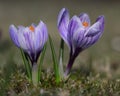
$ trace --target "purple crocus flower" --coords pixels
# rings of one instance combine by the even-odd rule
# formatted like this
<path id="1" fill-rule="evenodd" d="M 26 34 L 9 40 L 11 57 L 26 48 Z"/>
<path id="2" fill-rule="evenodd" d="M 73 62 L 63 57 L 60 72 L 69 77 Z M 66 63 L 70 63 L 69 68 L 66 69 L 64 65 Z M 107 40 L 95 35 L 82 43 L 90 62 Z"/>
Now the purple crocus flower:
<path id="1" fill-rule="evenodd" d="M 29 27 L 19 26 L 17 28 L 13 25 L 10 25 L 9 31 L 10 35 L 11 38 L 14 43 L 17 47 L 22 49 L 23 50 L 25 54 L 27 54 L 30 59 L 32 63 L 32 64 L 37 62 L 37 60 L 48 38 L 48 34 L 46 25 L 41 21 L 40 22 L 37 26 L 34 24 L 33 24 L 30 26 Z"/>
<path id="2" fill-rule="evenodd" d="M 80 52 L 89 47 L 98 41 L 98 40 L 101 36 L 104 30 L 104 16 L 99 16 L 96 21 L 93 25 L 90 25 L 90 21 L 89 16 L 85 13 L 83 13 L 78 16 L 74 16 L 70 19 L 69 13 L 67 9 L 63 8 L 60 12 L 58 18 L 58 22 L 57 27 L 58 25 L 59 32 L 62 38 L 66 43 L 68 46 L 70 50 L 70 55 L 69 60 L 65 74 L 66 75 L 68 75 L 70 71 L 75 59 L 78 55 Z"/>

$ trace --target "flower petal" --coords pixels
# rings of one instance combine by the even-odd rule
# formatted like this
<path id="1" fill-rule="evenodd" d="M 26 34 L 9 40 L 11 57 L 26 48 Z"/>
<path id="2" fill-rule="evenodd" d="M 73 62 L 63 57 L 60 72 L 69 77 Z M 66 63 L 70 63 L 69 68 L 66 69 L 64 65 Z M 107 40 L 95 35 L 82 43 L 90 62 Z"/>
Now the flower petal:
<path id="1" fill-rule="evenodd" d="M 75 49 L 81 47 L 82 41 L 83 43 L 84 35 L 84 31 L 86 31 L 82 28 L 79 28 L 79 29 L 75 31 L 72 37 L 72 48 L 74 53 Z"/>
<path id="2" fill-rule="evenodd" d="M 35 43 L 34 47 L 35 45 L 35 50 L 39 51 L 42 50 L 42 49 L 48 38 L 48 33 L 46 25 L 41 21 L 38 25 L 35 30 Z"/>
<path id="3" fill-rule="evenodd" d="M 24 28 L 24 30 L 20 28 L 19 28 L 18 32 L 19 30 L 18 34 L 18 38 L 20 45 L 21 48 L 25 51 L 32 51 L 30 50 L 32 46 L 31 44 L 30 37 L 32 36 L 29 36 L 29 28 Z"/>
<path id="4" fill-rule="evenodd" d="M 100 31 L 101 35 L 104 29 L 104 16 L 99 16 L 96 21 L 96 23 L 95 23 L 86 31 L 85 36 L 93 36 L 99 33 Z"/>
<path id="5" fill-rule="evenodd" d="M 73 16 L 71 20 L 70 21 L 69 26 L 68 24 L 68 29 L 69 33 L 67 34 L 70 34 L 72 36 L 76 30 L 80 29 L 78 28 L 83 28 L 82 24 L 80 20 L 77 16 Z"/>
<path id="6" fill-rule="evenodd" d="M 59 30 L 59 32 L 62 38 L 67 44 L 69 46 L 70 46 L 68 41 L 67 38 L 68 30 L 69 18 L 69 14 L 67 9 L 63 8 L 60 12 L 58 16 L 58 21 L 57 25 Z"/>
<path id="7" fill-rule="evenodd" d="M 90 26 L 90 19 L 88 15 L 89 14 L 83 13 L 82 12 L 79 16 L 80 19 L 83 24 L 86 22 L 88 25 L 87 24 L 86 28 Z"/>
<path id="8" fill-rule="evenodd" d="M 100 33 L 96 34 L 96 35 L 92 37 L 93 36 L 89 37 L 86 37 L 88 41 L 83 47 L 83 49 L 85 49 L 91 46 L 97 42 L 102 35 L 103 34 Z"/>
<path id="9" fill-rule="evenodd" d="M 16 31 L 18 31 L 16 27 L 14 25 L 10 25 L 9 30 L 10 36 L 12 40 L 17 47 L 20 47 L 18 39 L 18 32 Z"/>
<path id="10" fill-rule="evenodd" d="M 82 25 L 81 21 L 80 21 L 79 17 L 75 16 L 74 15 L 70 21 L 68 28 L 69 33 L 68 34 L 68 39 L 71 44 L 71 46 L 74 53 L 75 49 L 76 48 L 78 47 L 80 43 L 83 38 L 84 34 L 84 30 L 85 31 L 83 26 Z"/>

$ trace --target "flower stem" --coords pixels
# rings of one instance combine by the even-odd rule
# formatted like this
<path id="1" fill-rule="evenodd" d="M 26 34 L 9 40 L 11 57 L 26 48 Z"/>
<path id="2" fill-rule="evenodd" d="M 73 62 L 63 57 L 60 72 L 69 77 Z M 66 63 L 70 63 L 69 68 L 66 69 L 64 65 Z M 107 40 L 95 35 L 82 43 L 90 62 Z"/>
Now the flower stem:
<path id="1" fill-rule="evenodd" d="M 64 75 L 65 78 L 68 77 L 68 76 L 70 72 L 72 67 L 75 60 L 78 55 L 82 50 L 81 48 L 76 48 L 76 49 L 74 53 L 73 55 L 71 50 L 70 55 L 67 67 L 65 72 Z"/>
<path id="2" fill-rule="evenodd" d="M 32 68 L 32 81 L 35 86 L 37 86 L 38 80 L 37 81 L 38 77 L 38 66 L 36 62 L 34 62 Z"/>
<path id="3" fill-rule="evenodd" d="M 69 58 L 68 64 L 65 72 L 64 75 L 66 78 L 68 76 L 71 70 L 73 64 L 75 60 L 75 58 L 73 56 Z"/>

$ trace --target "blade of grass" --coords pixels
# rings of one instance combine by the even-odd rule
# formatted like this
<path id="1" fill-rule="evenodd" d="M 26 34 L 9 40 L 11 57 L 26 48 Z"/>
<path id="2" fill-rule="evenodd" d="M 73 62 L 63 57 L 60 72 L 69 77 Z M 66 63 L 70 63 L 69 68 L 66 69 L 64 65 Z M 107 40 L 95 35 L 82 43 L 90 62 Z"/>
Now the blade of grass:
<path id="1" fill-rule="evenodd" d="M 46 43 L 41 54 L 40 58 L 40 62 L 38 66 L 38 83 L 39 83 L 41 76 L 41 67 L 43 63 L 46 50 L 47 46 L 47 43 Z"/>
<path id="2" fill-rule="evenodd" d="M 22 49 L 20 49 L 22 57 L 25 67 L 25 70 L 26 68 L 28 78 L 32 81 L 32 77 L 31 68 L 29 61 L 27 57 L 24 53 Z"/>
<path id="3" fill-rule="evenodd" d="M 61 39 L 59 52 L 59 59 L 58 57 L 59 63 L 59 68 L 60 72 L 59 70 L 60 74 L 59 72 L 61 78 L 63 79 L 64 75 L 63 64 L 64 52 L 64 41 L 65 40 Z"/>
<path id="4" fill-rule="evenodd" d="M 58 63 L 55 51 L 53 44 L 53 42 L 49 34 L 49 41 L 51 49 L 53 62 L 55 75 L 56 79 L 56 83 L 59 83 L 60 81 L 60 77 L 59 72 Z"/>

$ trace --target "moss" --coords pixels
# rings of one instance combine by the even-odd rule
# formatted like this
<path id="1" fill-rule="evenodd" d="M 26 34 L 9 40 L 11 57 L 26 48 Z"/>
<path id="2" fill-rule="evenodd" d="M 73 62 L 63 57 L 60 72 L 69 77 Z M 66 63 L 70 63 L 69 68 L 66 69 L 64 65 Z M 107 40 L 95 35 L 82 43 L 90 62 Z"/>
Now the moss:
<path id="1" fill-rule="evenodd" d="M 49 72 L 49 74 L 47 74 L 44 72 L 42 73 L 42 77 L 40 82 L 37 87 L 32 84 L 23 72 L 18 71 L 10 75 L 10 80 L 9 84 L 6 89 L 7 89 L 6 93 L 7 91 L 8 96 L 76 96 L 80 95 L 85 96 L 116 96 L 120 95 L 120 91 L 119 93 L 120 87 L 120 80 L 118 79 L 112 79 L 102 78 L 101 79 L 100 74 L 92 75 L 85 76 L 78 73 L 78 72 L 71 74 L 70 78 L 66 81 L 62 81 L 60 84 L 56 84 L 53 72 Z M 0 82 L 4 82 L 4 79 L 3 81 Z"/>

